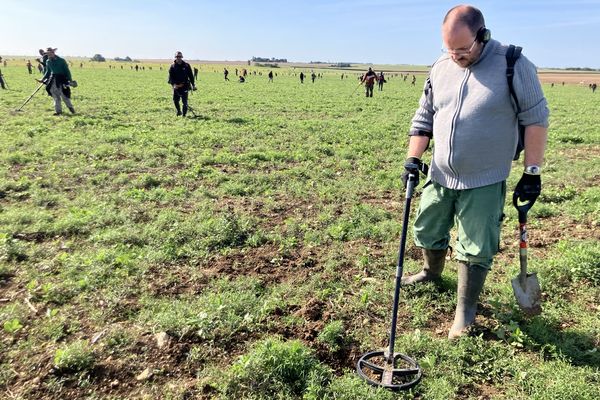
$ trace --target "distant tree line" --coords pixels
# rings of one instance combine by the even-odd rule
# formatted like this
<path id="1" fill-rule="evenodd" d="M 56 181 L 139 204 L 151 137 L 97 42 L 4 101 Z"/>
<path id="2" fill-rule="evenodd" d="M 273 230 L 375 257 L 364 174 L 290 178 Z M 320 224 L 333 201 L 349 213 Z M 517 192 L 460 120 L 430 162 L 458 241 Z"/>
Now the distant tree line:
<path id="1" fill-rule="evenodd" d="M 350 63 L 345 63 L 341 62 L 341 63 L 332 64 L 330 65 L 331 67 L 344 68 L 348 68 L 352 66 Z"/>
<path id="2" fill-rule="evenodd" d="M 89 60 L 91 61 L 100 62 L 104 62 L 106 61 L 105 57 L 104 57 L 100 54 L 96 54 Z"/>
<path id="3" fill-rule="evenodd" d="M 585 72 L 594 71 L 600 71 L 600 69 L 596 69 L 587 67 L 567 67 L 566 70 L 577 71 L 587 71 Z"/>
<path id="4" fill-rule="evenodd" d="M 278 64 L 270 63 L 255 63 L 254 65 L 258 67 L 275 68 L 279 68 L 279 66 Z"/>
<path id="5" fill-rule="evenodd" d="M 133 59 L 128 56 L 124 58 L 118 57 L 114 58 L 114 61 L 119 62 L 139 62 L 139 60 L 137 60 Z M 99 62 L 106 62 L 106 58 L 100 54 L 96 54 L 92 57 L 91 57 L 90 61 Z"/>
<path id="6" fill-rule="evenodd" d="M 253 62 L 263 62 L 282 63 L 286 63 L 288 62 L 287 59 L 277 59 L 273 57 L 272 58 L 258 57 L 252 57 L 251 60 Z"/>

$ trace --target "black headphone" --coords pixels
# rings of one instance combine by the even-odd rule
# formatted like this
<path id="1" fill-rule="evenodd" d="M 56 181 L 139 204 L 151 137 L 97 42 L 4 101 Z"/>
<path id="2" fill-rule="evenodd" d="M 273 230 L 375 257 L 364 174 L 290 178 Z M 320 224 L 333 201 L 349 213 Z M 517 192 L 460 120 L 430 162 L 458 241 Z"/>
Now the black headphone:
<path id="1" fill-rule="evenodd" d="M 484 26 L 482 26 L 476 33 L 476 41 L 480 43 L 487 43 L 491 38 L 491 31 Z"/>

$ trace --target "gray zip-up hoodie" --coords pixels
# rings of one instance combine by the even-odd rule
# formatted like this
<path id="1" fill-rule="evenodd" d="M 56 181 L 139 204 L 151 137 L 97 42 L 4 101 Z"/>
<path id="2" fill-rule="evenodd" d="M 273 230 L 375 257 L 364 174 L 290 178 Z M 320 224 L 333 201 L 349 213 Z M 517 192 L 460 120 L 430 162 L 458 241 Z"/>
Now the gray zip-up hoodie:
<path id="1" fill-rule="evenodd" d="M 420 106 L 413 117 L 411 131 L 427 131 L 433 133 L 434 148 L 430 171 L 430 179 L 449 189 L 468 189 L 489 185 L 505 180 L 509 175 L 518 137 L 518 121 L 525 126 L 535 125 L 547 127 L 549 111 L 537 75 L 536 67 L 523 55 L 516 61 L 513 85 L 522 112 L 517 115 L 509 90 L 506 75 L 506 46 L 492 39 L 485 46 L 479 59 L 467 68 L 460 67 L 447 54 L 440 57 L 432 67 L 424 92 L 420 100 Z"/>

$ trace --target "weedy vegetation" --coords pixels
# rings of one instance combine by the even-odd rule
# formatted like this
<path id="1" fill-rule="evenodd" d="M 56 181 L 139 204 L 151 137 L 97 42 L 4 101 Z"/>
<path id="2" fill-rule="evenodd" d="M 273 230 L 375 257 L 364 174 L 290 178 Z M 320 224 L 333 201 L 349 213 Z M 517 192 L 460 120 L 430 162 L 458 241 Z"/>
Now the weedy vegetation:
<path id="1" fill-rule="evenodd" d="M 251 67 L 247 83 L 224 82 L 219 65 L 200 65 L 199 90 L 189 97 L 197 118 L 175 118 L 165 65 L 147 64 L 142 72 L 87 63 L 71 67 L 80 86 L 72 91 L 77 114 L 52 117 L 52 101 L 41 90 L 20 114 L 13 112 L 37 86 L 25 68 L 12 64 L 2 70 L 12 90 L 0 91 L 0 386 L 1 398 L 40 399 L 451 399 L 600 399 L 600 115 L 600 96 L 581 86 L 544 86 L 551 111 L 550 137 L 543 177 L 543 193 L 529 216 L 530 269 L 537 272 L 544 292 L 544 313 L 530 320 L 518 310 L 509 281 L 519 272 L 517 214 L 507 201 L 501 248 L 481 298 L 477 327 L 472 335 L 451 344 L 446 338 L 455 307 L 456 265 L 450 261 L 440 286 L 430 284 L 401 290 L 396 349 L 417 359 L 424 371 L 423 381 L 409 392 L 395 394 L 366 385 L 353 371 L 360 354 L 387 345 L 403 196 L 400 182 L 410 120 L 420 97 L 424 74 L 418 74 L 416 87 L 389 71 L 385 88 L 369 100 L 356 88 L 358 72 L 318 70 L 324 77 L 299 83 L 299 69 L 278 68 L 273 83 L 268 83 L 267 68 Z M 420 254 L 409 239 L 405 271 L 416 272 L 420 267 Z M 522 169 L 517 162 L 507 185 L 514 188 Z"/>

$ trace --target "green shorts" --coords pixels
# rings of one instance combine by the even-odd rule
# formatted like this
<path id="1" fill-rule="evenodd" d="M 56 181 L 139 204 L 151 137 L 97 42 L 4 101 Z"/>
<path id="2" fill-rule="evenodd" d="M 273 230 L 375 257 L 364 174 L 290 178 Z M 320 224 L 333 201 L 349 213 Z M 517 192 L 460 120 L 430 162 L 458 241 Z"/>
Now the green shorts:
<path id="1" fill-rule="evenodd" d="M 498 252 L 506 191 L 506 181 L 474 189 L 456 190 L 449 189 L 429 180 L 423 190 L 414 226 L 415 245 L 427 249 L 445 249 L 449 246 L 450 238 L 450 231 L 456 222 L 458 231 L 457 242 L 455 247 L 456 259 L 490 268 L 492 264 L 494 255 Z"/>

